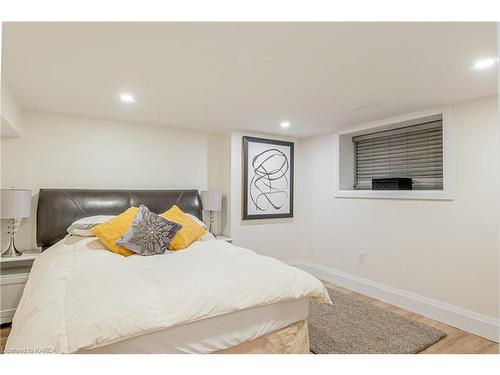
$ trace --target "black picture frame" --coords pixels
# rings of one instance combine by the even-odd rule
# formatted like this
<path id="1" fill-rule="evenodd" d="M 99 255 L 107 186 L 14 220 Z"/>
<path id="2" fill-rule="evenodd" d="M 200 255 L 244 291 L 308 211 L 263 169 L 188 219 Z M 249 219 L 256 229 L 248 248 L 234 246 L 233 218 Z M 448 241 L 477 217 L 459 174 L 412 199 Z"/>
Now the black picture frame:
<path id="1" fill-rule="evenodd" d="M 245 220 L 267 219 L 288 218 L 293 218 L 293 201 L 294 179 L 294 143 L 286 141 L 253 137 L 247 136 L 243 136 L 243 208 L 242 213 L 243 211 L 242 219 Z M 249 199 L 248 195 L 249 185 L 248 167 L 249 159 L 249 143 L 253 143 L 259 143 L 289 147 L 289 184 L 288 182 L 289 190 L 288 196 L 289 202 L 289 213 L 249 214 L 248 209 Z"/>

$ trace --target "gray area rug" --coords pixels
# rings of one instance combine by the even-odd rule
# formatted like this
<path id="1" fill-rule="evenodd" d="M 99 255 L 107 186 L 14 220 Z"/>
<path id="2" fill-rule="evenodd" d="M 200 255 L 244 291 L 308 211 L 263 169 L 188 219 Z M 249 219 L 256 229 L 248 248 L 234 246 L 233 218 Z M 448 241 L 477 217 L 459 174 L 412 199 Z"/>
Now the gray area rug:
<path id="1" fill-rule="evenodd" d="M 397 314 L 386 311 L 378 307 L 358 300 L 334 290 L 328 289 L 333 305 L 319 304 L 311 300 L 310 313 L 308 320 L 310 341 L 310 350 L 317 354 L 355 354 L 366 353 L 407 354 L 418 353 L 445 337 L 446 333 L 432 327 L 405 318 Z"/>

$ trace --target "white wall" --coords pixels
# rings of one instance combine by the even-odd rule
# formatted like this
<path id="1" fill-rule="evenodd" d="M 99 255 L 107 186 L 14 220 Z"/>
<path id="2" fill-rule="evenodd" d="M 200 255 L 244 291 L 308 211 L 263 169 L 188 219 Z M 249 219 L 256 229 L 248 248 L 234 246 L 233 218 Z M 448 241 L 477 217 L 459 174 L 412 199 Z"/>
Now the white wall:
<path id="1" fill-rule="evenodd" d="M 1 139 L 3 140 L 18 137 L 21 135 L 21 109 L 8 83 L 3 78 L 1 81 Z"/>
<path id="2" fill-rule="evenodd" d="M 211 135 L 208 139 L 208 152 L 206 161 L 208 165 L 207 173 L 208 177 L 207 185 L 207 189 L 222 192 L 222 211 L 214 213 L 215 220 L 214 227 L 214 231 L 217 235 L 223 233 L 229 236 L 231 235 L 231 221 L 229 216 L 230 208 L 230 172 L 231 168 L 230 159 L 230 133 L 224 133 Z M 204 220 L 207 224 L 209 220 L 208 212 L 204 212 Z"/>
<path id="3" fill-rule="evenodd" d="M 300 172 L 296 164 L 294 171 L 294 217 L 283 219 L 249 220 L 242 220 L 242 203 L 243 199 L 242 182 L 243 178 L 242 169 L 242 136 L 251 136 L 292 141 L 295 139 L 251 133 L 231 132 L 231 148 L 230 152 L 231 172 L 230 186 L 231 194 L 230 214 L 231 220 L 231 235 L 235 245 L 246 247 L 258 252 L 263 255 L 271 256 L 281 260 L 288 260 L 297 258 L 299 254 L 299 231 L 300 203 L 297 198 L 300 188 L 297 182 L 300 175 Z M 301 156 L 295 148 L 295 161 Z"/>
<path id="4" fill-rule="evenodd" d="M 223 153 L 224 138 L 223 134 L 186 130 L 153 125 L 136 124 L 38 112 L 24 112 L 23 117 L 23 137 L 3 141 L 1 153 L 2 188 L 14 187 L 32 189 L 35 195 L 39 188 L 92 188 L 145 189 L 204 189 L 211 188 L 223 191 L 225 172 L 221 170 Z M 34 216 L 28 219 L 23 220 L 16 243 L 21 250 L 35 247 Z"/>
<path id="5" fill-rule="evenodd" d="M 428 297 L 493 317 L 499 317 L 499 249 L 498 226 L 498 140 L 497 97 L 490 97 L 453 106 L 455 145 L 455 197 L 453 201 L 362 199 L 334 198 L 334 183 L 336 176 L 336 134 L 331 134 L 300 140 L 300 166 L 302 173 L 302 186 L 301 257 L 319 264 Z M 365 264 L 357 263 L 357 251 L 366 251 Z"/>

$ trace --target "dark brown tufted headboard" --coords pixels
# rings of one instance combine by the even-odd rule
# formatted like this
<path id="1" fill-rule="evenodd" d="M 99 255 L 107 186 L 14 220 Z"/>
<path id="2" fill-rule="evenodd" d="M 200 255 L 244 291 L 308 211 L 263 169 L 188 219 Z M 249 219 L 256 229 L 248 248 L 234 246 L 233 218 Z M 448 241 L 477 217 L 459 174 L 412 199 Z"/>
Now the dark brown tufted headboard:
<path id="1" fill-rule="evenodd" d="M 37 244 L 43 250 L 59 241 L 67 235 L 66 230 L 74 221 L 87 216 L 112 214 L 118 214 L 132 206 L 137 206 L 142 203 L 155 213 L 162 213 L 175 204 L 185 212 L 196 216 L 201 219 L 202 215 L 202 204 L 197 190 L 104 190 L 82 189 L 40 189 L 38 201 L 37 216 L 37 230 L 36 234 Z"/>

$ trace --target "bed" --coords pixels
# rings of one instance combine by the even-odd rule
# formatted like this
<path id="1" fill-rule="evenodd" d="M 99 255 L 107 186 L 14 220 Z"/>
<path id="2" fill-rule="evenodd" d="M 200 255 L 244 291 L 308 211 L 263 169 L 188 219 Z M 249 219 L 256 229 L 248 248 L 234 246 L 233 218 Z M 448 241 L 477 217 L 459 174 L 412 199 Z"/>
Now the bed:
<path id="1" fill-rule="evenodd" d="M 5 353 L 41 352 L 74 353 L 308 353 L 307 316 L 310 297 L 326 304 L 330 302 L 325 287 L 313 276 L 272 258 L 259 255 L 250 250 L 238 247 L 207 234 L 186 249 L 173 253 L 146 257 L 135 255 L 126 258 L 110 252 L 94 237 L 65 236 L 66 229 L 73 221 L 86 216 L 120 213 L 129 207 L 144 204 L 155 212 L 162 212 L 176 204 L 184 211 L 201 218 L 202 207 L 197 190 L 144 190 L 140 191 L 41 189 L 37 208 L 37 243 L 44 250 L 34 264 L 19 306 L 15 314 L 11 332 L 6 345 Z"/>

